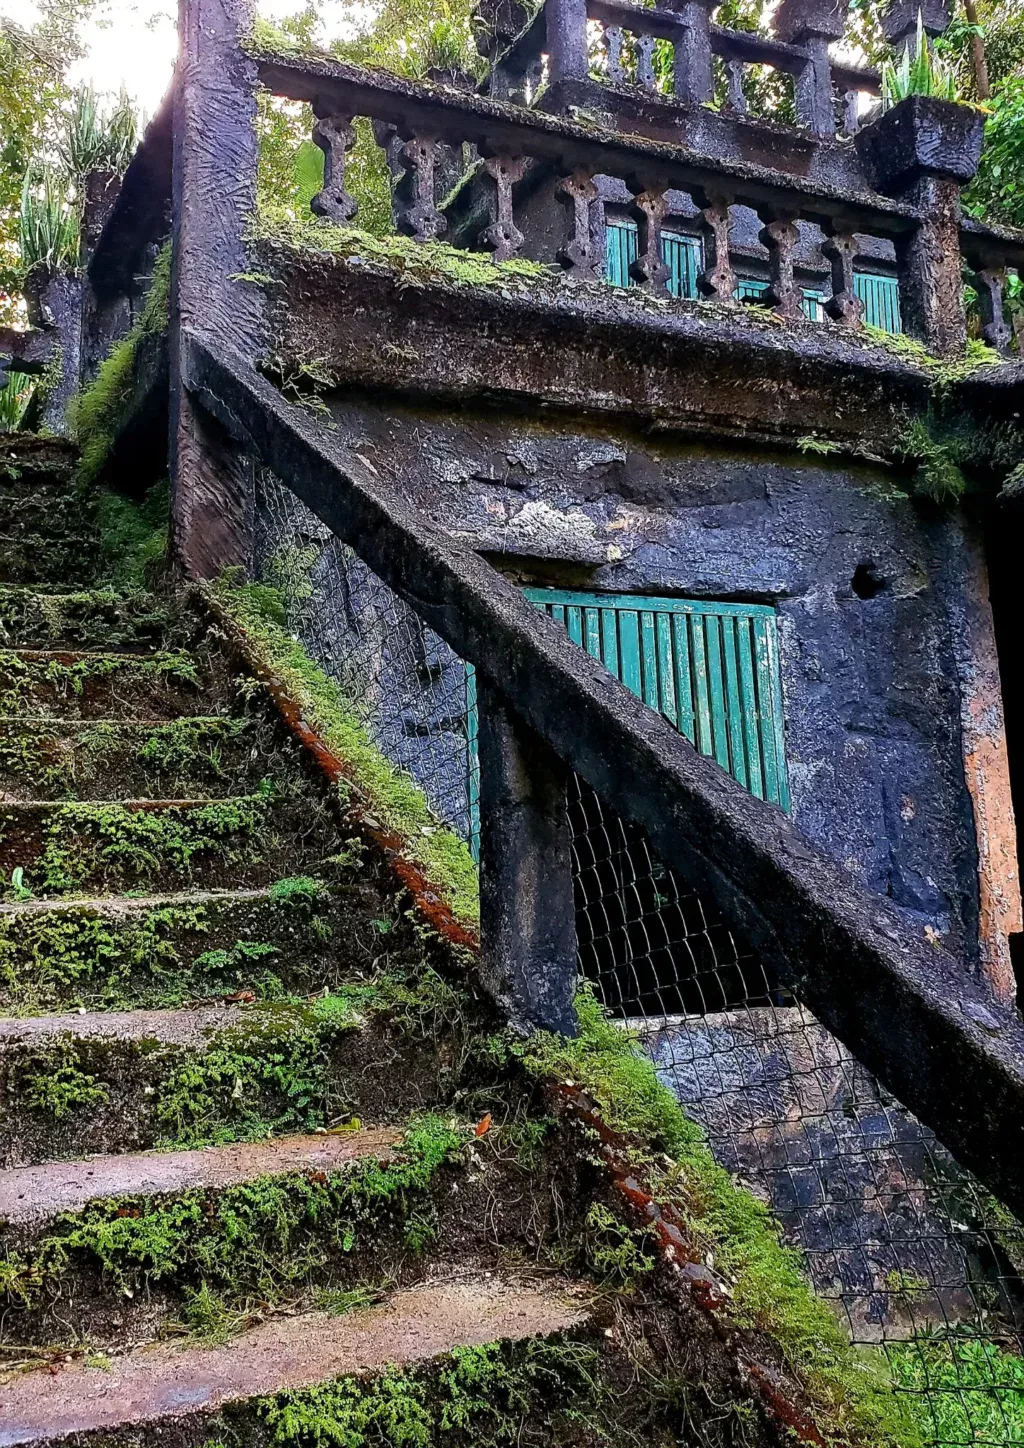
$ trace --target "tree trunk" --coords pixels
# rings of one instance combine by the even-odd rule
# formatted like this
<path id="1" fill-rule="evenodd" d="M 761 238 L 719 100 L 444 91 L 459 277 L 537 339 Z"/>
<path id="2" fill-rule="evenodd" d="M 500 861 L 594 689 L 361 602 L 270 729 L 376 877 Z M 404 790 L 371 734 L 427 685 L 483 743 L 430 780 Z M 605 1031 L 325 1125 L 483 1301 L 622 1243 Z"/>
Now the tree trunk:
<path id="1" fill-rule="evenodd" d="M 977 99 L 981 101 L 989 99 L 991 94 L 984 40 L 982 35 L 974 32 L 971 37 L 971 46 L 972 68 Z M 964 10 L 968 24 L 975 28 L 979 25 L 977 9 L 975 0 L 964 0 Z"/>

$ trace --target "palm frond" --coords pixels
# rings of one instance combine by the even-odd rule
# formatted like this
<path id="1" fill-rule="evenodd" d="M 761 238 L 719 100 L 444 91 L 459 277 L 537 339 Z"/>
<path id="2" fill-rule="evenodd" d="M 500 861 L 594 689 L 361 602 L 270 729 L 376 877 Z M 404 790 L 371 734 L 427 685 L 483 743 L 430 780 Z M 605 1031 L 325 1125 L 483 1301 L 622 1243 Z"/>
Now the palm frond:
<path id="1" fill-rule="evenodd" d="M 955 76 L 944 60 L 935 53 L 924 30 L 922 14 L 919 9 L 915 45 L 905 47 L 898 62 L 886 61 L 882 67 L 882 110 L 888 110 L 911 95 L 933 96 L 949 100 L 958 100 Z"/>
<path id="2" fill-rule="evenodd" d="M 65 267 L 77 267 L 79 258 L 79 220 L 62 181 L 48 168 L 26 172 L 22 188 L 19 221 L 19 245 L 22 263 L 26 271 L 42 263 L 53 270 Z"/>
<path id="3" fill-rule="evenodd" d="M 123 174 L 137 148 L 139 137 L 139 120 L 129 96 L 123 89 L 112 108 L 106 109 L 101 106 L 91 85 L 84 85 L 77 89 L 57 147 L 62 167 L 78 188 L 89 173 L 98 170 Z"/>

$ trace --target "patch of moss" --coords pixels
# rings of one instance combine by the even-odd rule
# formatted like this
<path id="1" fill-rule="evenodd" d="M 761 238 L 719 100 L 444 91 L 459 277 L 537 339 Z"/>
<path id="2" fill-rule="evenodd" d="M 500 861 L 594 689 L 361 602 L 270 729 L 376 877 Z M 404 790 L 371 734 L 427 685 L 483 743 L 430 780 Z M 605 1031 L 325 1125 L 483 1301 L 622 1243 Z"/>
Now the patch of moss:
<path id="1" fill-rule="evenodd" d="M 169 628 L 170 620 L 166 607 L 150 594 L 138 590 L 120 591 L 110 588 L 69 591 L 28 590 L 0 586 L 0 638 L 15 642 L 22 647 L 102 647 L 110 649 L 130 643 L 159 641 Z"/>
<path id="2" fill-rule="evenodd" d="M 357 1028 L 361 1021 L 357 1000 L 350 993 L 322 998 L 305 1009 L 294 1004 L 268 1005 L 249 1011 L 239 1025 L 214 1033 L 202 1049 L 187 1052 L 162 1083 L 154 1111 L 161 1144 L 191 1146 L 256 1139 L 287 1130 L 310 1130 L 324 1123 L 330 1089 L 327 1049 L 336 1035 Z"/>
<path id="3" fill-rule="evenodd" d="M 201 1049 L 190 1050 L 174 1061 L 160 1088 L 154 1112 L 161 1145 L 188 1146 L 257 1139 L 286 1131 L 307 1131 L 323 1126 L 343 1109 L 332 1080 L 329 1052 L 334 1040 L 372 1018 L 401 1032 L 408 1040 L 438 1038 L 443 1031 L 455 1037 L 465 1021 L 466 1001 L 434 972 L 426 970 L 412 978 L 386 972 L 367 981 L 350 983 L 308 1004 L 293 1000 L 249 1008 L 239 1024 L 212 1034 Z M 453 1058 L 448 1070 L 457 1072 L 460 1062 Z"/>
<path id="4" fill-rule="evenodd" d="M 190 1294 L 192 1316 L 209 1330 L 224 1326 L 223 1306 L 256 1296 L 266 1302 L 319 1282 L 330 1260 L 351 1253 L 365 1233 L 378 1233 L 387 1214 L 401 1221 L 424 1199 L 439 1169 L 461 1149 L 466 1133 L 429 1114 L 410 1124 L 391 1161 L 362 1160 L 338 1171 L 263 1177 L 221 1190 L 193 1189 L 168 1197 L 121 1197 L 92 1202 L 82 1211 L 63 1215 L 33 1248 L 10 1254 L 6 1286 L 9 1297 L 28 1305 L 55 1289 L 73 1265 L 92 1265 L 121 1292 L 132 1296 L 158 1282 Z"/>
<path id="5" fill-rule="evenodd" d="M 211 802 L 197 807 L 171 807 L 157 810 L 133 809 L 121 804 L 66 803 L 48 810 L 42 830 L 41 849 L 24 867 L 25 882 L 37 893 L 51 897 L 72 894 L 91 884 L 124 889 L 148 888 L 167 878 L 190 880 L 197 865 L 238 864 L 258 859 L 269 842 L 272 799 L 265 793 Z M 16 815 L 5 820 L 0 808 L 0 846 L 20 821 Z"/>
<path id="6" fill-rule="evenodd" d="M 405 1371 L 391 1369 L 369 1377 L 354 1377 L 261 1400 L 254 1406 L 257 1418 L 273 1448 L 362 1448 L 369 1444 L 385 1444 L 400 1448 L 429 1448 L 440 1444 L 492 1448 L 523 1443 L 524 1424 L 544 1423 L 544 1442 L 609 1444 L 613 1439 L 598 1428 L 607 1390 L 599 1384 L 599 1354 L 589 1343 L 535 1339 L 518 1344 L 492 1344 L 460 1348 L 431 1364 Z M 225 1415 L 225 1426 L 230 1434 L 231 1413 Z"/>
<path id="7" fill-rule="evenodd" d="M 897 455 L 914 466 L 913 487 L 918 494 L 940 504 L 959 502 L 971 489 L 984 488 L 991 494 L 1012 483 L 1015 471 L 1024 467 L 1024 430 L 1012 422 L 977 422 L 952 409 L 948 404 L 937 402 L 922 415 L 912 419 L 896 446 Z"/>
<path id="8" fill-rule="evenodd" d="M 850 1438 L 878 1444 L 914 1444 L 919 1437 L 905 1402 L 895 1392 L 882 1354 L 855 1351 L 829 1305 L 815 1295 L 806 1278 L 800 1253 L 780 1244 L 780 1230 L 767 1206 L 737 1184 L 715 1161 L 699 1128 L 687 1117 L 672 1092 L 660 1082 L 655 1067 L 630 1033 L 612 1022 L 587 985 L 576 997 L 581 1034 L 573 1040 L 538 1031 L 524 1041 L 511 1038 L 495 1047 L 496 1052 L 509 1051 L 539 1080 L 571 1080 L 598 1103 L 605 1123 L 635 1141 L 634 1152 L 648 1174 L 655 1199 L 675 1204 L 699 1243 L 714 1255 L 716 1268 L 732 1285 L 730 1310 L 738 1324 L 770 1333 L 803 1386 L 817 1421 L 841 1439 Z M 673 1161 L 668 1167 L 659 1158 L 663 1152 Z"/>
<path id="9" fill-rule="evenodd" d="M 259 656 L 277 677 L 330 749 L 345 762 L 356 790 L 374 816 L 404 839 L 408 855 L 420 866 L 433 886 L 460 920 L 475 929 L 479 916 L 478 872 L 465 842 L 435 818 L 423 793 L 410 776 L 394 768 L 373 743 L 338 684 L 312 661 L 301 644 L 282 627 L 286 611 L 281 594 L 262 585 L 237 584 L 230 576 L 216 585 L 215 597 L 245 633 Z"/>
<path id="10" fill-rule="evenodd" d="M 115 653 L 66 661 L 60 657 L 44 660 L 23 658 L 12 652 L 0 650 L 0 711 L 15 718 L 20 713 L 30 713 L 34 695 L 39 691 L 68 698 L 80 697 L 88 685 L 110 680 L 116 685 L 128 684 L 137 688 L 181 684 L 197 688 L 200 682 L 195 659 L 189 653 L 174 650 L 144 657 Z"/>
<path id="11" fill-rule="evenodd" d="M 139 589 L 147 585 L 161 570 L 167 550 L 169 526 L 169 483 L 163 481 L 154 484 L 140 500 L 109 491 L 99 492 L 96 504 L 96 515 L 99 538 L 99 572 L 114 588 Z"/>
<path id="12" fill-rule="evenodd" d="M 470 252 L 439 241 L 422 243 L 398 234 L 378 235 L 352 227 L 344 226 L 313 216 L 297 217 L 284 209 L 264 207 L 254 220 L 248 238 L 252 242 L 267 242 L 280 247 L 313 251 L 360 262 L 398 274 L 404 286 L 435 284 L 495 287 L 505 290 L 560 288 L 562 275 L 560 268 L 518 258 L 494 264 L 485 254 Z"/>
<path id="13" fill-rule="evenodd" d="M 0 917 L 0 1001 L 7 1012 L 44 1011 L 58 1006 L 112 1009 L 175 1007 L 194 1000 L 246 991 L 261 999 L 280 999 L 289 994 L 276 967 L 287 963 L 290 975 L 306 953 L 315 961 L 332 934 L 331 903 L 325 883 L 307 877 L 279 881 L 269 890 L 269 901 L 165 904 L 142 912 L 107 913 L 92 905 L 69 905 L 64 909 L 26 912 Z M 228 943 L 201 950 L 211 935 Z"/>
<path id="14" fill-rule="evenodd" d="M 860 334 L 869 344 L 882 348 L 901 360 L 919 368 L 926 373 L 933 388 L 940 392 L 945 391 L 982 369 L 1004 365 L 1005 359 L 998 351 L 978 339 L 968 339 L 963 352 L 959 357 L 939 358 L 930 353 L 921 342 L 902 332 L 893 332 L 865 323 Z"/>
<path id="15" fill-rule="evenodd" d="M 109 1100 L 109 1088 L 81 1068 L 71 1042 L 63 1038 L 31 1049 L 25 1057 L 19 1074 L 20 1088 L 29 1107 L 57 1121 L 65 1120 L 79 1110 L 85 1110 Z"/>
<path id="16" fill-rule="evenodd" d="M 80 449 L 79 480 L 84 485 L 91 485 L 99 479 L 105 467 L 134 387 L 138 347 L 143 337 L 166 332 L 169 322 L 171 250 L 169 241 L 158 255 L 146 301 L 135 324 L 126 336 L 115 344 L 106 360 L 100 366 L 94 380 L 73 399 L 70 409 L 70 417 Z"/>

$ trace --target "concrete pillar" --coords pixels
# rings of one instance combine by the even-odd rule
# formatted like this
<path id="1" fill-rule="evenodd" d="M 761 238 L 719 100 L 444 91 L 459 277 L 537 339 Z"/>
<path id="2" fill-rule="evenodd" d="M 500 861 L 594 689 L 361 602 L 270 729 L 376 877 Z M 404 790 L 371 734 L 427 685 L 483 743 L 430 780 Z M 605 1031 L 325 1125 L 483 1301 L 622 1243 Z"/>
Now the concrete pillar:
<path id="1" fill-rule="evenodd" d="M 251 566 L 254 468 L 238 447 L 201 415 L 181 383 L 178 340 L 182 329 L 211 333 L 247 358 L 256 358 L 262 334 L 262 298 L 257 288 L 230 280 L 247 269 L 244 231 L 256 198 L 257 143 L 255 130 L 257 67 L 240 46 L 254 19 L 254 0 L 180 0 L 178 85 L 174 114 L 172 306 L 170 327 L 172 531 L 172 554 L 178 568 L 188 577 L 212 577 L 228 566 Z"/>
<path id="2" fill-rule="evenodd" d="M 519 1028 L 540 1027 L 572 1036 L 578 1031 L 573 1002 L 576 985 L 576 932 L 566 795 L 568 770 L 541 738 L 509 712 L 500 696 L 482 677 L 478 678 L 480 787 L 481 973 L 489 991 Z"/>

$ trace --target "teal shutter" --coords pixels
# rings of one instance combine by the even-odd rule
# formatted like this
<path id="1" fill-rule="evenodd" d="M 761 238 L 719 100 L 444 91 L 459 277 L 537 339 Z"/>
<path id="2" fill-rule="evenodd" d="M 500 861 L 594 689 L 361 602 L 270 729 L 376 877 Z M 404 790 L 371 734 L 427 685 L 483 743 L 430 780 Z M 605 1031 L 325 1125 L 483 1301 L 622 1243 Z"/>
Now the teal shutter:
<path id="1" fill-rule="evenodd" d="M 606 225 L 606 279 L 614 286 L 627 287 L 632 284 L 629 272 L 630 265 L 638 253 L 638 234 L 635 224 L 624 222 L 611 222 Z"/>
<path id="2" fill-rule="evenodd" d="M 701 264 L 701 248 L 699 238 L 681 233 L 662 231 L 662 255 L 671 270 L 667 285 L 672 296 L 693 299 L 697 298 L 697 277 Z M 614 286 L 627 287 L 634 284 L 629 273 L 629 266 L 638 256 L 638 235 L 635 223 L 628 221 L 611 221 L 606 224 L 606 279 Z"/>
<path id="3" fill-rule="evenodd" d="M 708 757 L 714 759 L 755 796 L 790 808 L 785 762 L 781 686 L 775 613 L 770 607 L 609 594 L 590 594 L 530 588 L 523 591 L 530 602 L 566 627 L 571 639 L 597 658 L 638 697 L 658 711 Z"/>
<path id="4" fill-rule="evenodd" d="M 864 321 L 887 332 L 898 333 L 902 331 L 898 282 L 896 277 L 862 272 L 854 272 L 854 291 L 864 305 Z"/>
<path id="5" fill-rule="evenodd" d="M 613 675 L 755 796 L 790 810 L 790 799 L 785 762 L 783 708 L 775 611 L 768 606 L 526 588 L 525 598 L 565 628 L 571 640 L 603 663 Z M 475 669 L 467 664 L 467 724 L 470 844 L 475 860 L 479 856 L 479 776 Z"/>
<path id="6" fill-rule="evenodd" d="M 803 288 L 802 293 L 802 309 L 807 319 L 819 323 L 823 318 L 824 293 L 814 288 Z M 768 281 L 755 278 L 738 278 L 734 298 L 740 301 L 748 300 L 757 301 L 768 288 Z"/>

